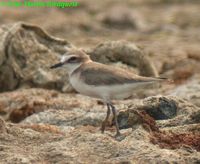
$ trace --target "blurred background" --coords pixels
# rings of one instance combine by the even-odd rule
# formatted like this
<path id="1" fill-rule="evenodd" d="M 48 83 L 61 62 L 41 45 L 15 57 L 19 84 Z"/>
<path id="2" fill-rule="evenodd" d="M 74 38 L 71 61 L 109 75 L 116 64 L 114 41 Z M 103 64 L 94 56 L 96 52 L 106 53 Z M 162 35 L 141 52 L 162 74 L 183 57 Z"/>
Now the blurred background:
<path id="1" fill-rule="evenodd" d="M 98 43 L 113 40 L 126 40 L 134 43 L 145 50 L 154 60 L 156 66 L 160 73 L 166 72 L 169 69 L 178 65 L 184 66 L 181 70 L 183 77 L 190 76 L 193 72 L 197 72 L 197 68 L 193 70 L 194 61 L 187 61 L 188 58 L 198 60 L 200 60 L 200 49 L 199 45 L 200 37 L 200 13 L 200 1 L 196 0 L 127 0 L 123 1 L 119 0 L 106 0 L 102 1 L 94 0 L 87 0 L 81 1 L 79 0 L 80 6 L 72 8 L 66 8 L 64 9 L 55 7 L 51 8 L 45 7 L 0 7 L 0 24 L 7 24 L 21 21 L 37 25 L 44 29 L 50 34 L 57 37 L 63 38 L 78 47 L 87 48 L 95 47 Z"/>

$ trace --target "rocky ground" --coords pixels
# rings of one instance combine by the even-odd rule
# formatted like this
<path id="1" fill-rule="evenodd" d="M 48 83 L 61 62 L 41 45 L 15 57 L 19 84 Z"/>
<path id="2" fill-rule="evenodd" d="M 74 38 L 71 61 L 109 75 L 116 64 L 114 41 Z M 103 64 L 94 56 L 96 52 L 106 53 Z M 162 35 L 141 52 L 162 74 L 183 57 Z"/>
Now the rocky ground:
<path id="1" fill-rule="evenodd" d="M 112 0 L 101 1 L 93 0 L 86 0 L 77 8 L 70 9 L 48 8 L 11 8 L 1 7 L 0 20 L 1 24 L 0 31 L 0 94 L 0 163 L 105 163 L 181 163 L 195 164 L 200 163 L 200 105 L 199 101 L 200 95 L 200 50 L 199 46 L 200 34 L 199 27 L 200 23 L 199 14 L 200 5 L 198 1 L 177 0 L 173 1 L 155 0 L 116 1 Z M 123 137 L 119 138 L 114 137 L 115 132 L 112 117 L 104 135 L 100 133 L 100 125 L 106 114 L 106 108 L 101 101 L 80 95 L 72 87 L 68 81 L 68 77 L 63 70 L 50 70 L 49 66 L 55 63 L 67 49 L 74 46 L 80 48 L 88 54 L 95 61 L 119 67 L 146 76 L 157 76 L 166 77 L 173 80 L 173 83 L 164 83 L 135 91 L 129 99 L 114 102 L 118 112 L 118 121 Z"/>

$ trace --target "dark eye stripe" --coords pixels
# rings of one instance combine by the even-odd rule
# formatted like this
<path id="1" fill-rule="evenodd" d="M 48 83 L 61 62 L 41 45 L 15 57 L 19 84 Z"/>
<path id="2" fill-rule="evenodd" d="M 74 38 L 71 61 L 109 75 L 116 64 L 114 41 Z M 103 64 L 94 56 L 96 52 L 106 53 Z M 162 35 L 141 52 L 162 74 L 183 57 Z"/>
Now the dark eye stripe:
<path id="1" fill-rule="evenodd" d="M 77 60 L 77 57 L 72 57 L 68 60 L 71 61 Z"/>
<path id="2" fill-rule="evenodd" d="M 69 63 L 73 63 L 78 61 L 78 58 L 76 57 L 72 57 L 69 59 L 68 60 Z"/>

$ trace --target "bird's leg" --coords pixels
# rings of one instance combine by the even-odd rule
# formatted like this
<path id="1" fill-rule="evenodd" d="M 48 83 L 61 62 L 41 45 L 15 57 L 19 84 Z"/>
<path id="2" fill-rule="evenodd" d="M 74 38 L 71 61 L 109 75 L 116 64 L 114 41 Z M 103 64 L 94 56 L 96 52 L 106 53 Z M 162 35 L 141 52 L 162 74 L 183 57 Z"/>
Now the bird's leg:
<path id="1" fill-rule="evenodd" d="M 111 104 L 109 104 L 111 107 L 113 115 L 116 128 L 117 134 L 116 132 L 116 137 L 121 135 L 119 130 L 119 126 L 117 120 L 116 108 Z"/>
<path id="2" fill-rule="evenodd" d="M 102 133 L 104 133 L 105 127 L 108 121 L 110 114 L 110 107 L 108 103 L 107 104 L 107 114 L 105 119 L 102 123 L 101 130 Z"/>

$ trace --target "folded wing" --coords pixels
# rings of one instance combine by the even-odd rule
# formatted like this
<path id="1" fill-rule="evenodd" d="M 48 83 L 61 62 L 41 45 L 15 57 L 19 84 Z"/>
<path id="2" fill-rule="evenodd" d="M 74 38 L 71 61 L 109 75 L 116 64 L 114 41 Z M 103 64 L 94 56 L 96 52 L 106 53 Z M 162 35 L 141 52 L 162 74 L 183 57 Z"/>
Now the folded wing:
<path id="1" fill-rule="evenodd" d="M 82 67 L 82 70 L 80 74 L 81 79 L 82 79 L 89 85 L 100 85 L 98 86 L 105 85 L 118 85 L 132 83 L 137 83 L 141 82 L 146 83 L 163 80 L 160 78 L 144 77 L 128 72 L 125 70 L 118 68 L 113 67 L 98 63 L 91 63 Z"/>

